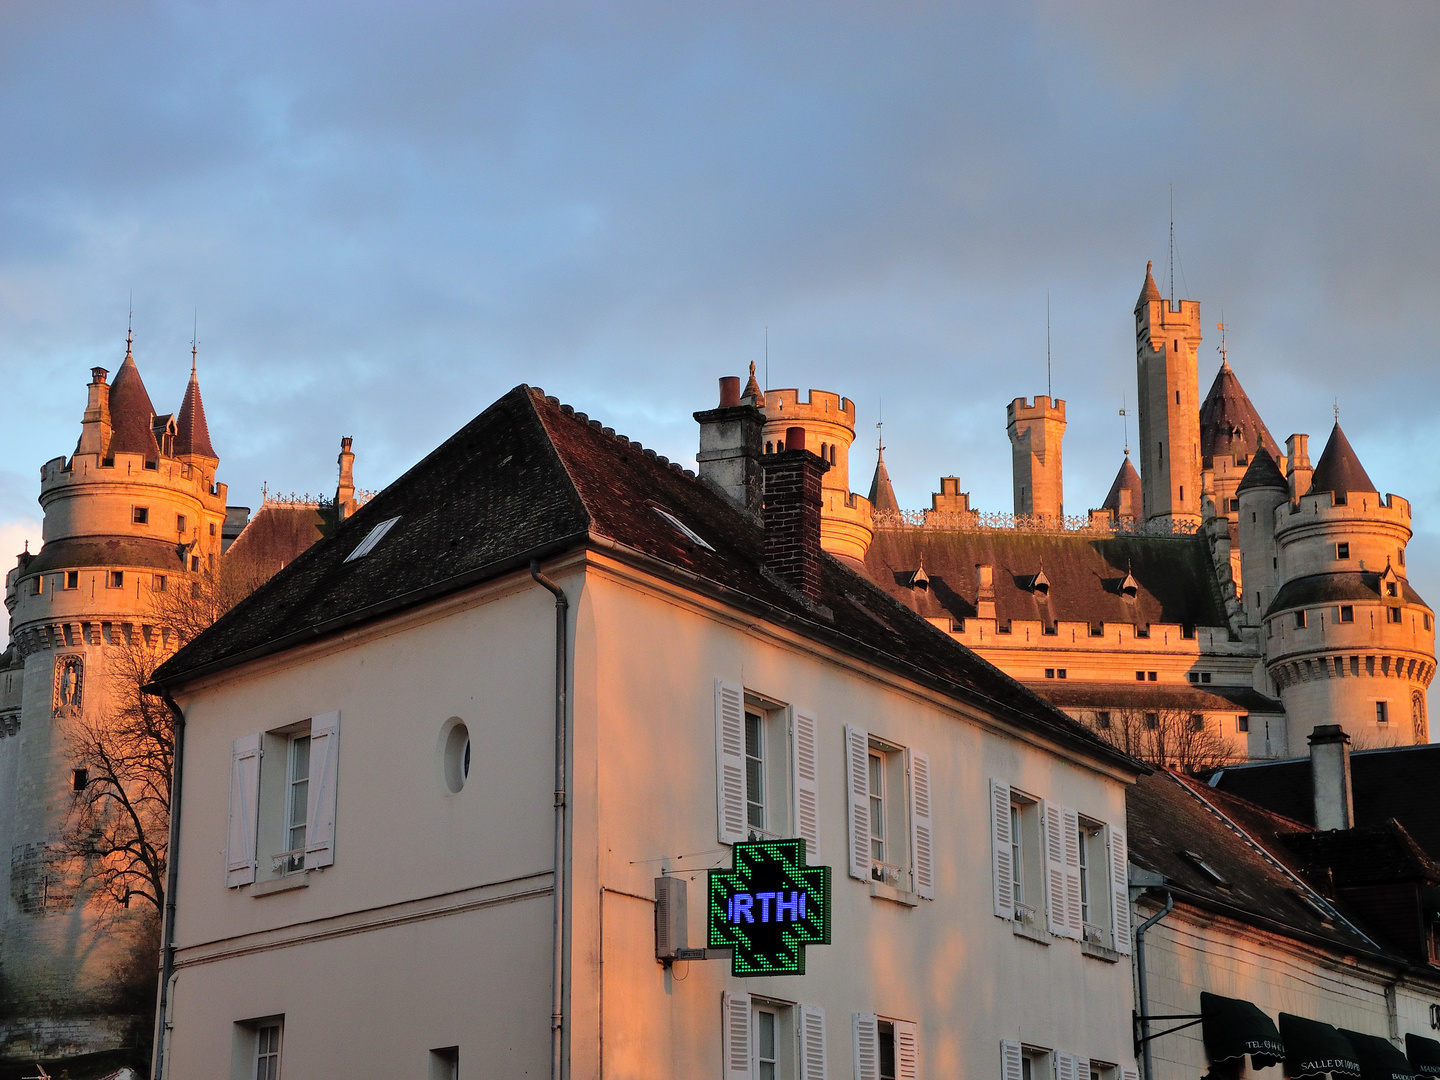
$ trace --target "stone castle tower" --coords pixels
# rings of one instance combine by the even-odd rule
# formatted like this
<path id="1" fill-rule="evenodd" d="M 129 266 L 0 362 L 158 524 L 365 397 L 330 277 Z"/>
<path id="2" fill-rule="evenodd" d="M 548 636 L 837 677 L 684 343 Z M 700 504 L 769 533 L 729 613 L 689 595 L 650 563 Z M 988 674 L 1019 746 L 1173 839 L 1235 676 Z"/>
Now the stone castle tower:
<path id="1" fill-rule="evenodd" d="M 1066 425 L 1065 401 L 1037 395 L 1032 406 L 1025 398 L 1016 398 L 1007 408 L 1007 432 L 1012 445 L 1014 501 L 1014 512 L 1017 518 L 1030 517 L 1047 520 L 1058 520 L 1064 517 L 1062 441 Z"/>
<path id="2" fill-rule="evenodd" d="M 4 998 L 0 1042 L 10 1052 L 123 1045 L 133 1019 L 115 999 L 115 973 L 139 949 L 153 966 L 153 943 L 145 936 L 154 913 L 143 900 L 116 911 L 86 890 L 80 866 L 63 852 L 58 838 L 86 777 L 73 769 L 66 732 L 74 724 L 103 722 L 108 680 L 118 652 L 134 642 L 168 648 L 169 632 L 150 615 L 155 594 L 177 592 L 216 567 L 221 551 L 227 487 L 216 480 L 218 456 L 213 449 L 194 365 L 177 414 L 157 415 L 127 342 L 125 358 L 111 385 L 103 368 L 94 368 L 74 455 L 46 461 L 40 472 L 44 543 L 39 553 L 24 553 L 6 577 L 5 603 L 11 619 L 11 647 L 0 656 L 0 853 L 0 878 L 7 901 L 0 923 L 0 991 Z M 65 1016 L 63 1031 L 53 1030 L 55 1016 Z"/>
<path id="3" fill-rule="evenodd" d="M 1146 279 L 1135 309 L 1139 418 L 1140 466 L 1143 488 L 1143 513 L 1144 519 L 1198 527 L 1201 523 L 1201 469 L 1197 353 L 1201 338 L 1199 302 L 1182 299 L 1177 305 L 1162 297 L 1154 281 L 1151 264 L 1147 264 Z"/>

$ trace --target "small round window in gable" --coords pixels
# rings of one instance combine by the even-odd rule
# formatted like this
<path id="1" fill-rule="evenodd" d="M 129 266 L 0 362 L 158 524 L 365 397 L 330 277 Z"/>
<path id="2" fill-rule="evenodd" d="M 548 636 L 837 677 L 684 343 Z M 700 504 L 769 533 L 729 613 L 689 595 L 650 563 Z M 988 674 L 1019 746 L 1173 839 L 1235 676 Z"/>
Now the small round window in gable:
<path id="1" fill-rule="evenodd" d="M 442 753 L 444 778 L 447 789 L 452 793 L 458 793 L 463 789 L 468 779 L 471 765 L 471 741 L 467 726 L 457 718 L 452 718 L 445 724 L 445 731 L 442 737 Z"/>

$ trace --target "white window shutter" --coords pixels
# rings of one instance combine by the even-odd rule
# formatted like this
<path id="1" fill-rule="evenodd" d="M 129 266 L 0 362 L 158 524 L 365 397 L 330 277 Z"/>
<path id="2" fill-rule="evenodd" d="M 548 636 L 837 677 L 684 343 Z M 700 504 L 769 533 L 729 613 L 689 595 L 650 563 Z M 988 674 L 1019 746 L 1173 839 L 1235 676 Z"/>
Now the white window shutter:
<path id="1" fill-rule="evenodd" d="M 852 1026 L 853 1042 L 854 1080 L 880 1080 L 878 1018 L 873 1014 L 863 1014 L 855 1013 Z"/>
<path id="2" fill-rule="evenodd" d="M 226 853 L 226 886 L 231 887 L 254 883 L 256 874 L 258 805 L 262 735 L 257 733 L 233 741 L 230 769 Z"/>
<path id="3" fill-rule="evenodd" d="M 825 1013 L 822 1007 L 802 1004 L 799 1008 L 799 1080 L 825 1080 L 827 1069 L 825 1030 Z"/>
<path id="4" fill-rule="evenodd" d="M 1062 825 L 1064 844 L 1064 855 L 1066 935 L 1076 940 L 1083 940 L 1083 920 L 1082 916 L 1079 821 L 1077 812 L 1069 808 L 1062 808 Z"/>
<path id="5" fill-rule="evenodd" d="M 717 678 L 715 685 L 715 704 L 718 820 L 718 839 L 723 845 L 742 842 L 747 839 L 746 820 L 744 700 L 743 686 Z"/>
<path id="6" fill-rule="evenodd" d="M 990 781 L 991 803 L 992 861 L 994 892 L 994 915 L 1007 920 L 1013 920 L 1015 916 L 1014 891 L 1014 873 L 1010 814 L 1011 798 L 1009 785 L 994 779 Z"/>
<path id="7" fill-rule="evenodd" d="M 795 802 L 795 835 L 805 840 L 807 859 L 812 864 L 819 864 L 819 794 L 818 771 L 819 744 L 817 716 L 812 712 L 796 709 L 793 714 L 791 727 L 792 733 L 791 759 L 793 763 L 793 786 Z"/>
<path id="8" fill-rule="evenodd" d="M 305 856 L 306 870 L 332 865 L 334 861 L 337 780 L 338 776 L 338 732 L 341 714 L 337 711 L 314 717 L 311 721 L 308 796 Z"/>
<path id="9" fill-rule="evenodd" d="M 1046 920 L 1047 930 L 1055 936 L 1068 936 L 1068 926 L 1066 913 L 1066 890 L 1062 807 L 1047 801 L 1041 801 L 1043 834 Z"/>
<path id="10" fill-rule="evenodd" d="M 1080 1080 L 1078 1073 L 1078 1058 L 1073 1054 L 1061 1051 L 1056 1053 L 1055 1058 L 1056 1063 L 1055 1068 L 1056 1080 Z"/>
<path id="11" fill-rule="evenodd" d="M 847 769 L 849 850 L 849 872 L 852 877 L 868 882 L 871 877 L 871 846 L 870 807 L 868 783 L 869 771 L 869 748 L 868 731 L 847 724 L 845 729 Z"/>
<path id="12" fill-rule="evenodd" d="M 928 755 L 912 749 L 908 751 L 911 836 L 911 851 L 913 870 L 913 891 L 923 898 L 934 899 L 935 893 L 934 847 L 931 802 L 932 791 Z"/>
<path id="13" fill-rule="evenodd" d="M 1001 1080 L 1023 1080 L 1023 1053 L 1021 1044 L 1017 1042 L 1002 1041 L 1002 1075 Z"/>
<path id="14" fill-rule="evenodd" d="M 1139 1074 L 1137 1069 L 1133 1067 L 1122 1067 L 1120 1070 L 1122 1080 L 1139 1080 Z"/>
<path id="15" fill-rule="evenodd" d="M 727 991 L 722 994 L 722 1034 L 724 1061 L 722 1076 L 726 1080 L 751 1080 L 752 1036 L 751 1027 L 752 1007 L 750 994 Z"/>
<path id="16" fill-rule="evenodd" d="M 895 1064 L 897 1080 L 918 1080 L 918 1028 L 914 1022 L 902 1021 L 895 1021 L 893 1025 L 895 1045 Z"/>
<path id="17" fill-rule="evenodd" d="M 1128 859 L 1125 830 L 1111 825 L 1108 832 L 1112 895 L 1112 924 L 1115 951 L 1123 955 L 1131 955 L 1131 913 L 1128 884 Z"/>

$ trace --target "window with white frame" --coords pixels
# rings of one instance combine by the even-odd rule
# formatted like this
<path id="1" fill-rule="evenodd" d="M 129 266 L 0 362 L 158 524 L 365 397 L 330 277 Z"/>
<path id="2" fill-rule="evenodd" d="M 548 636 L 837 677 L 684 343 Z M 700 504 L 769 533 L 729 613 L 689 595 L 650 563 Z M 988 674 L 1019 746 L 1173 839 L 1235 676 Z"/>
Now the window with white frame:
<path id="1" fill-rule="evenodd" d="M 823 1008 L 738 992 L 725 992 L 722 996 L 722 1039 L 725 1080 L 824 1080 L 826 1073 L 825 1017 Z"/>
<path id="2" fill-rule="evenodd" d="M 852 1014 L 852 1045 L 854 1060 L 854 1074 L 858 1080 L 917 1080 L 919 1073 L 918 1027 L 915 1023 L 876 1015 L 875 1014 Z"/>
<path id="3" fill-rule="evenodd" d="M 284 1016 L 271 1016 L 264 1018 L 238 1022 L 234 1026 L 234 1047 L 231 1057 L 230 1080 L 278 1080 L 281 1076 Z"/>
<path id="4" fill-rule="evenodd" d="M 226 881 L 230 888 L 330 866 L 334 861 L 339 722 L 339 712 L 331 712 L 276 729 L 237 739 L 232 745 L 226 852 Z"/>
<path id="5" fill-rule="evenodd" d="M 715 705 L 718 837 L 721 843 L 731 844 L 756 839 L 798 837 L 806 839 L 807 857 L 813 862 L 819 853 L 818 720 L 811 711 L 781 704 L 724 679 L 715 680 Z"/>
<path id="6" fill-rule="evenodd" d="M 925 753 L 884 740 L 855 725 L 846 725 L 846 764 L 849 810 L 850 876 L 883 885 L 923 898 L 934 898 L 934 848 L 929 759 Z"/>
<path id="7" fill-rule="evenodd" d="M 1113 947 L 1114 931 L 1111 910 L 1113 895 L 1106 830 L 1104 824 L 1079 815 L 1077 832 L 1080 867 L 1079 880 L 1081 907 L 1082 941 L 1108 948 Z"/>

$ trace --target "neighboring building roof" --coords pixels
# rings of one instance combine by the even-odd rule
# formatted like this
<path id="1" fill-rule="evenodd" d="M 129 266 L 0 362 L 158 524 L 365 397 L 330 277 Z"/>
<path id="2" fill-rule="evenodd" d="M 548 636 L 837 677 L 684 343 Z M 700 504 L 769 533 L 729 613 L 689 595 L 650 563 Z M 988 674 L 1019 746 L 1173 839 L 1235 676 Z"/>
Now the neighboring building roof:
<path id="1" fill-rule="evenodd" d="M 1440 860 L 1440 800 L 1434 796 L 1440 777 L 1440 743 L 1356 751 L 1350 755 L 1354 816 L 1357 826 L 1374 826 L 1394 817 L 1431 857 Z M 1244 798 L 1299 821 L 1313 823 L 1313 798 L 1309 757 L 1273 762 L 1260 762 L 1228 767 L 1214 773 L 1210 780 L 1216 789 Z"/>
<path id="2" fill-rule="evenodd" d="M 899 508 L 883 457 L 883 446 L 877 450 L 877 464 L 868 496 L 873 508 L 877 510 L 898 510 Z"/>
<path id="3" fill-rule="evenodd" d="M 1344 495 L 1350 492 L 1374 492 L 1378 494 L 1378 489 L 1366 472 L 1337 421 L 1311 477 L 1309 493 L 1331 492 L 1338 495 Z"/>
<path id="4" fill-rule="evenodd" d="M 1328 868 L 1335 886 L 1367 885 L 1382 882 L 1410 881 L 1440 885 L 1440 868 L 1393 817 L 1377 824 L 1358 825 L 1346 830 L 1312 831 L 1299 832 L 1284 838 L 1286 844 L 1308 863 Z"/>
<path id="5" fill-rule="evenodd" d="M 979 702 L 1018 727 L 1040 731 L 1070 749 L 1136 772 L 1141 766 L 962 646 L 915 616 L 834 558 L 822 556 L 819 602 L 812 605 L 763 566 L 764 534 L 746 515 L 691 474 L 529 386 L 510 391 L 166 662 L 155 674 L 156 684 L 172 685 L 427 602 L 587 545 L 723 601 L 972 705 Z M 367 555 L 346 561 L 376 527 L 395 518 L 395 523 Z M 699 546 L 657 510 L 673 516 L 706 542 Z"/>
<path id="6" fill-rule="evenodd" d="M 110 456 L 120 453 L 143 454 L 147 460 L 158 460 L 160 450 L 151 427 L 155 410 L 127 345 L 127 353 L 109 391 L 109 410 L 112 429 L 110 444 L 106 452 Z"/>
<path id="7" fill-rule="evenodd" d="M 176 456 L 195 454 L 219 460 L 211 443 L 196 370 L 192 361 L 192 372 L 177 419 L 177 433 L 175 443 Z"/>
<path id="8" fill-rule="evenodd" d="M 1347 571 L 1310 575 L 1288 581 L 1281 587 L 1266 612 L 1267 616 L 1282 611 L 1351 600 L 1374 601 L 1382 599 L 1380 585 L 1381 573 L 1366 571 Z M 1402 578 L 1401 590 L 1404 602 L 1429 607 L 1428 603 Z"/>
<path id="9" fill-rule="evenodd" d="M 1260 488 L 1277 489 L 1288 492 L 1289 488 L 1287 481 L 1280 471 L 1275 458 L 1262 446 L 1256 450 L 1245 473 L 1237 487 L 1237 495 L 1248 490 Z"/>
<path id="10" fill-rule="evenodd" d="M 1249 687 L 1240 686 L 1173 684 L 1126 682 L 1103 683 L 1080 680 L 1047 680 L 1028 683 L 1029 687 L 1061 709 L 1100 709 L 1169 710 L 1191 712 L 1238 712 L 1283 715 L 1283 704 Z"/>
<path id="11" fill-rule="evenodd" d="M 1118 514 L 1120 507 L 1121 492 L 1126 489 L 1131 492 L 1131 509 L 1137 517 L 1141 514 L 1143 489 L 1141 478 L 1131 461 L 1127 450 L 1121 466 L 1103 503 L 1100 508 Z"/>
<path id="12" fill-rule="evenodd" d="M 920 528 L 878 529 L 864 559 L 868 576 L 902 603 L 926 618 L 974 618 L 978 591 L 976 565 L 993 565 L 996 612 L 1000 623 L 1023 620 L 1123 623 L 1142 625 L 1168 623 L 1227 628 L 1228 623 L 1205 539 L 1201 536 L 1155 537 L 995 529 L 960 531 Z M 929 580 L 927 589 L 911 588 L 912 573 L 923 563 Z M 1030 589 L 1042 563 L 1050 586 L 1044 595 Z M 1139 589 L 1133 599 L 1120 590 L 1128 571 Z"/>
<path id="13" fill-rule="evenodd" d="M 1145 280 L 1136 305 L 1136 310 L 1143 309 L 1149 302 L 1162 300 L 1163 298 L 1153 278 L 1153 261 L 1147 261 L 1147 266 Z"/>
<path id="14" fill-rule="evenodd" d="M 1208 468 L 1214 456 L 1231 456 L 1241 458 L 1253 454 L 1258 446 L 1263 446 L 1273 454 L 1279 455 L 1279 448 L 1227 361 L 1223 362 L 1200 409 L 1200 433 L 1202 461 Z"/>
<path id="15" fill-rule="evenodd" d="M 228 568 L 244 566 L 254 574 L 268 577 L 293 562 L 322 537 L 323 514 L 318 507 L 266 503 L 249 521 L 226 550 L 222 565 Z"/>

